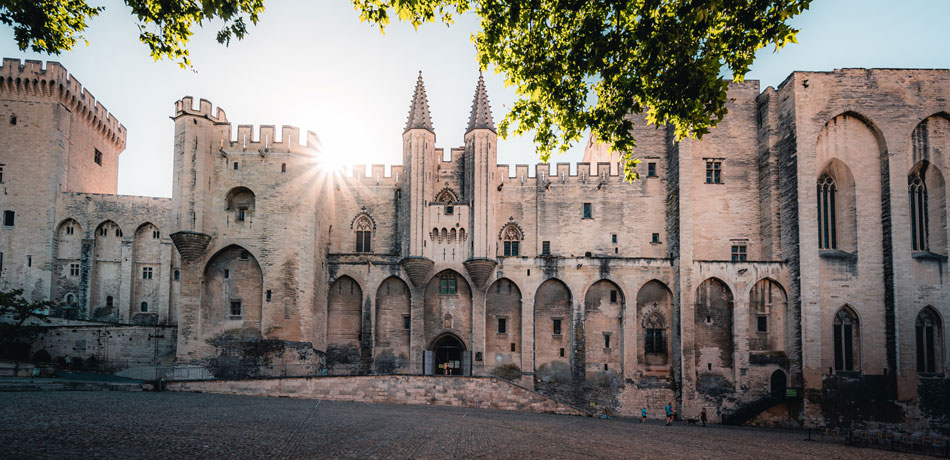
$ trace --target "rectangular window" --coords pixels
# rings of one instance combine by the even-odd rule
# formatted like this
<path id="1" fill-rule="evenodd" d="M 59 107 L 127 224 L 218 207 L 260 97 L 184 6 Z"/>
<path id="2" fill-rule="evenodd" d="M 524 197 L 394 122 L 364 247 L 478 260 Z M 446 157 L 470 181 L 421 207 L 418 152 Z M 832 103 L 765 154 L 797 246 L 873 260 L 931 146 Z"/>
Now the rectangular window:
<path id="1" fill-rule="evenodd" d="M 240 260 L 249 260 L 249 258 L 250 256 L 248 251 L 246 251 L 242 250 L 240 254 Z"/>
<path id="2" fill-rule="evenodd" d="M 498 318 L 497 331 L 498 334 L 506 334 L 507 332 L 507 319 L 505 318 Z"/>
<path id="3" fill-rule="evenodd" d="M 560 357 L 564 357 L 565 355 L 565 350 L 564 348 L 560 348 L 559 351 L 559 355 Z"/>
<path id="4" fill-rule="evenodd" d="M 362 253 L 365 252 L 371 252 L 371 231 L 356 231 L 356 252 Z"/>
<path id="5" fill-rule="evenodd" d="M 3 225 L 6 226 L 14 226 L 15 222 L 15 215 L 14 211 L 10 210 L 5 210 L 7 211 L 4 211 L 3 221 Z"/>
<path id="6" fill-rule="evenodd" d="M 610 334 L 604 334 L 604 348 L 610 348 Z"/>
<path id="7" fill-rule="evenodd" d="M 411 326 L 411 319 L 410 315 L 404 315 L 403 318 L 403 329 L 406 330 L 410 330 Z"/>
<path id="8" fill-rule="evenodd" d="M 69 272 L 71 277 L 79 276 L 80 271 L 79 268 L 79 264 L 73 263 L 74 264 L 70 264 Z"/>
<path id="9" fill-rule="evenodd" d="M 65 232 L 67 235 L 71 235 L 74 234 L 74 228 L 70 225 L 65 227 Z"/>
<path id="10" fill-rule="evenodd" d="M 4 167 L 0 166 L 0 183 L 3 183 L 3 168 Z"/>
<path id="11" fill-rule="evenodd" d="M 153 235 L 153 239 L 157 239 L 160 238 L 160 232 L 157 230 L 153 230 L 152 237 Z"/>
<path id="12" fill-rule="evenodd" d="M 542 255 L 549 255 L 551 254 L 550 249 L 550 242 L 548 241 L 543 241 L 542 244 Z"/>
<path id="13" fill-rule="evenodd" d="M 647 178 L 648 177 L 657 177 L 656 168 L 656 164 L 655 162 L 651 162 L 647 164 L 648 168 Z"/>
<path id="14" fill-rule="evenodd" d="M 117 237 L 121 237 L 122 235 L 121 229 L 117 228 L 115 230 L 115 236 Z"/>
<path id="15" fill-rule="evenodd" d="M 617 244 L 618 241 L 617 234 L 612 234 L 611 237 L 612 244 Z"/>
<path id="16" fill-rule="evenodd" d="M 739 262 L 746 261 L 747 249 L 746 245 L 741 244 L 739 245 L 733 245 L 731 249 L 731 258 L 732 262 Z"/>
<path id="17" fill-rule="evenodd" d="M 511 343 L 510 346 L 510 351 L 512 352 L 516 352 L 516 345 L 515 343 Z"/>
<path id="18" fill-rule="evenodd" d="M 586 219 L 592 219 L 592 204 L 590 203 L 584 203 L 583 206 L 583 218 Z"/>
<path id="19" fill-rule="evenodd" d="M 722 161 L 718 159 L 706 159 L 706 183 L 711 184 L 721 184 L 721 165 Z"/>
<path id="20" fill-rule="evenodd" d="M 229 275 L 230 273 L 229 269 L 224 269 L 223 274 L 224 279 L 229 279 Z"/>
<path id="21" fill-rule="evenodd" d="M 142 278 L 148 280 L 154 279 L 153 278 L 153 268 L 151 267 L 143 267 L 143 273 Z"/>
<path id="22" fill-rule="evenodd" d="M 657 244 L 660 243 L 659 234 L 660 233 L 652 233 L 652 236 L 651 243 Z"/>
<path id="23" fill-rule="evenodd" d="M 285 173 L 287 168 L 286 167 L 286 163 L 282 163 L 281 166 L 281 172 L 284 173 Z"/>
<path id="24" fill-rule="evenodd" d="M 94 149 L 94 159 L 95 163 L 101 166 L 102 164 L 102 153 L 98 149 Z"/>
<path id="25" fill-rule="evenodd" d="M 556 335 L 561 335 L 562 331 L 562 320 L 560 319 L 553 319 L 553 334 Z"/>
<path id="26" fill-rule="evenodd" d="M 245 221 L 246 211 L 247 208 L 240 207 L 242 208 L 238 208 L 237 213 L 237 221 L 241 222 Z"/>
<path id="27" fill-rule="evenodd" d="M 174 279 L 175 281 L 179 281 L 180 279 L 180 272 L 179 270 L 175 270 L 174 273 Z"/>
<path id="28" fill-rule="evenodd" d="M 616 290 L 611 290 L 610 293 L 610 302 L 613 303 L 617 303 L 617 298 L 618 298 Z"/>
<path id="29" fill-rule="evenodd" d="M 238 170 L 239 169 L 238 162 L 233 162 L 233 168 L 234 170 Z"/>
<path id="30" fill-rule="evenodd" d="M 233 317 L 240 317 L 242 314 L 242 305 L 240 300 L 232 300 L 230 303 L 230 315 Z"/>
<path id="31" fill-rule="evenodd" d="M 445 295 L 455 295 L 457 291 L 456 288 L 456 278 L 449 276 L 447 276 L 440 279 L 440 294 Z"/>
<path id="32" fill-rule="evenodd" d="M 757 331 L 763 333 L 767 332 L 768 330 L 768 323 L 767 316 L 762 315 L 758 315 L 760 316 L 757 316 Z"/>
<path id="33" fill-rule="evenodd" d="M 27 255 L 27 266 L 30 267 L 32 266 L 32 257 L 31 255 Z"/>

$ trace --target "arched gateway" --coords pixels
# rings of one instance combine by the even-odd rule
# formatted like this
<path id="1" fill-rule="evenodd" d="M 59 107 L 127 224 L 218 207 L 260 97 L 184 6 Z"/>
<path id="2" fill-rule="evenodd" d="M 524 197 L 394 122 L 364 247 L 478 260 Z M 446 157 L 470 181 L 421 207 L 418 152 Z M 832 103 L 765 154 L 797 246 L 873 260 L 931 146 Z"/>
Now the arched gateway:
<path id="1" fill-rule="evenodd" d="M 464 342 L 458 337 L 451 333 L 444 333 L 434 340 L 425 354 L 426 375 L 471 375 L 470 368 L 470 360 Z"/>

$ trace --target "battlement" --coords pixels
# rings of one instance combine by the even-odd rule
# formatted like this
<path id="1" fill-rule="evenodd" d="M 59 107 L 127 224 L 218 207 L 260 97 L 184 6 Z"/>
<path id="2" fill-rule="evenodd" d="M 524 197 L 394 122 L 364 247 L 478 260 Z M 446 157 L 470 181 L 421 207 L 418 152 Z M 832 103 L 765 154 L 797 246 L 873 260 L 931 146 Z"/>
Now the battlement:
<path id="1" fill-rule="evenodd" d="M 22 61 L 16 58 L 4 58 L 0 67 L 0 93 L 15 98 L 47 98 L 60 102 L 72 111 L 75 116 L 97 131 L 120 151 L 125 148 L 127 130 L 99 101 L 72 75 L 58 62 L 48 61 L 44 69 L 42 61 L 32 60 Z"/>
<path id="2" fill-rule="evenodd" d="M 275 125 L 261 125 L 256 129 L 251 125 L 238 125 L 236 131 L 232 132 L 231 124 L 227 119 L 225 111 L 219 107 L 214 110 L 211 102 L 205 99 L 199 99 L 198 107 L 194 107 L 194 97 L 186 96 L 175 102 L 175 115 L 171 118 L 176 119 L 181 116 L 194 116 L 206 118 L 215 124 L 221 135 L 219 148 L 232 151 L 239 150 L 269 152 L 270 150 L 292 152 L 312 151 L 318 149 L 320 142 L 316 134 L 310 130 L 306 132 L 305 143 L 301 144 L 300 139 L 300 128 L 289 125 L 281 125 L 279 132 Z"/>
<path id="3" fill-rule="evenodd" d="M 554 165 L 547 163 L 538 163 L 532 171 L 528 164 L 515 164 L 515 174 L 511 174 L 509 164 L 497 164 L 497 176 L 502 178 L 502 185 L 527 185 L 529 180 L 544 184 L 592 184 L 611 183 L 626 184 L 623 175 L 618 173 L 621 168 L 615 167 L 612 174 L 611 169 L 611 163 L 605 162 L 599 162 L 592 168 L 590 163 L 580 162 L 575 164 L 575 172 L 571 172 L 572 163 L 558 163 Z"/>
<path id="4" fill-rule="evenodd" d="M 390 168 L 390 174 L 386 174 L 386 165 L 380 164 L 372 164 L 369 174 L 367 174 L 366 164 L 352 165 L 349 178 L 354 182 L 362 185 L 381 186 L 395 186 L 403 175 L 403 165 L 392 165 Z"/>

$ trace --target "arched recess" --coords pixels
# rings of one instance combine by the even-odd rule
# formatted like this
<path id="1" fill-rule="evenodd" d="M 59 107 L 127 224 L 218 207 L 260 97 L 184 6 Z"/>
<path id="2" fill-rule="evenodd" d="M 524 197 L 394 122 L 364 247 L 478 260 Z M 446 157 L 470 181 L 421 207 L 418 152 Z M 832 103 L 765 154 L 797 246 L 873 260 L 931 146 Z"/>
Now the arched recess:
<path id="1" fill-rule="evenodd" d="M 571 344 L 572 296 L 568 286 L 557 278 L 550 278 L 540 285 L 535 295 L 534 314 L 534 334 L 535 368 L 539 370 L 542 366 L 552 363 L 562 363 L 566 365 L 570 364 Z"/>
<path id="2" fill-rule="evenodd" d="M 637 295 L 637 313 L 638 335 L 641 340 L 637 350 L 639 370 L 644 373 L 652 375 L 668 375 L 671 369 L 672 331 L 672 293 L 667 285 L 657 280 L 650 280 L 640 289 Z"/>
<path id="3" fill-rule="evenodd" d="M 102 320 L 117 320 L 118 316 L 114 308 L 107 307 L 107 300 L 109 296 L 118 297 L 121 289 L 121 268 L 123 231 L 114 221 L 108 220 L 98 225 L 95 232 L 94 254 L 92 271 L 91 296 L 89 303 L 91 318 Z"/>
<path id="4" fill-rule="evenodd" d="M 767 277 L 758 281 L 750 291 L 748 334 L 750 351 L 786 351 L 786 325 L 787 297 L 784 288 L 777 282 Z"/>
<path id="5" fill-rule="evenodd" d="M 261 337 L 261 331 L 263 279 L 261 268 L 255 256 L 241 246 L 231 245 L 218 251 L 208 262 L 203 272 L 202 315 L 202 337 L 212 337 L 224 333 L 249 337 Z"/>
<path id="6" fill-rule="evenodd" d="M 384 280 L 376 291 L 376 336 L 374 349 L 375 355 L 374 362 L 377 373 L 389 373 L 401 370 L 408 369 L 411 325 L 411 296 L 409 286 L 401 279 L 394 276 Z"/>
<path id="7" fill-rule="evenodd" d="M 229 211 L 229 220 L 238 223 L 243 223 L 251 220 L 256 206 L 256 196 L 253 191 L 246 187 L 240 186 L 231 189 L 226 195 L 226 210 Z"/>
<path id="8" fill-rule="evenodd" d="M 855 189 L 855 181 L 850 169 L 845 163 L 835 157 L 819 172 L 817 184 L 817 198 L 818 232 L 819 250 L 840 250 L 845 252 L 854 253 L 857 249 L 857 220 Z"/>
<path id="9" fill-rule="evenodd" d="M 836 116 L 827 122 L 819 132 L 816 148 L 816 164 L 820 168 L 816 171 L 819 182 L 826 174 L 835 180 L 838 189 L 836 204 L 837 221 L 831 220 L 827 226 L 837 225 L 838 235 L 837 247 L 819 246 L 823 249 L 837 249 L 847 252 L 854 253 L 858 251 L 857 220 L 879 223 L 862 226 L 862 233 L 880 233 L 881 211 L 881 184 L 882 164 L 887 148 L 882 134 L 866 117 L 854 112 L 847 112 Z M 844 165 L 860 168 L 860 175 L 854 176 Z"/>
<path id="10" fill-rule="evenodd" d="M 357 372 L 361 359 L 362 291 L 360 286 L 354 279 L 347 276 L 341 276 L 330 285 L 328 294 L 327 333 L 327 365 L 339 373 Z"/>
<path id="11" fill-rule="evenodd" d="M 465 342 L 470 339 L 472 324 L 472 296 L 470 287 L 464 277 L 454 270 L 448 269 L 440 272 L 431 278 L 427 284 L 424 292 L 423 331 L 425 343 L 430 343 L 435 338 L 445 333 L 453 333 L 461 339 L 466 348 L 470 348 L 470 344 Z"/>
<path id="12" fill-rule="evenodd" d="M 56 232 L 55 262 L 54 274 L 52 278 L 52 299 L 63 299 L 69 293 L 78 292 L 80 276 L 80 265 L 83 233 L 81 225 L 73 219 L 66 219 L 58 225 Z"/>
<path id="13" fill-rule="evenodd" d="M 943 359 L 944 341 L 942 331 L 942 319 L 937 311 L 932 306 L 927 306 L 920 311 L 915 322 L 916 364 L 918 373 L 943 373 Z"/>
<path id="14" fill-rule="evenodd" d="M 835 314 L 832 325 L 833 367 L 835 371 L 856 372 L 861 371 L 861 328 L 857 313 L 848 305 L 844 305 Z"/>
<path id="15" fill-rule="evenodd" d="M 619 286 L 608 280 L 601 280 L 594 283 L 587 291 L 585 298 L 584 330 L 585 334 L 585 369 L 588 374 L 606 371 L 613 371 L 621 373 L 623 361 L 622 357 L 623 339 L 622 317 L 625 305 L 624 295 Z"/>
<path id="16" fill-rule="evenodd" d="M 922 160 L 916 163 L 908 175 L 908 189 L 911 245 L 914 252 L 929 252 L 942 255 L 947 255 L 947 231 L 946 184 L 942 173 L 934 164 L 927 160 Z"/>
<path id="17" fill-rule="evenodd" d="M 733 377 L 732 372 L 734 359 L 733 354 L 733 308 L 734 304 L 732 292 L 726 284 L 717 278 L 708 278 L 699 285 L 696 292 L 696 299 L 694 311 L 694 327 L 695 361 L 699 375 L 708 374 L 713 374 L 731 381 Z"/>
<path id="18" fill-rule="evenodd" d="M 507 278 L 500 278 L 489 287 L 486 297 L 486 347 L 485 366 L 489 370 L 496 366 L 504 364 L 512 364 L 521 365 L 520 357 L 522 352 L 521 327 L 522 293 L 516 284 Z"/>
<path id="19" fill-rule="evenodd" d="M 134 236 L 132 256 L 133 260 L 132 293 L 130 319 L 141 313 L 155 314 L 158 306 L 159 293 L 161 284 L 167 281 L 162 275 L 160 230 L 153 224 L 147 221 L 136 229 Z M 146 268 L 151 268 L 152 277 L 143 276 Z M 150 307 L 147 312 L 143 312 L 141 308 L 144 301 Z"/>

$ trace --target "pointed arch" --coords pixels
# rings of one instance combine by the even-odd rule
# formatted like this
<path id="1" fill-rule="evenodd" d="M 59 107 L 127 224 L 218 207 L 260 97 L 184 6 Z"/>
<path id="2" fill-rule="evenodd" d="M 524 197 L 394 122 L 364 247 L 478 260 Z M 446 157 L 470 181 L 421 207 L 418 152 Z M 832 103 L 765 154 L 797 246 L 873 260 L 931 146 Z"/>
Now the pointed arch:
<path id="1" fill-rule="evenodd" d="M 843 305 L 836 313 L 833 319 L 833 345 L 834 371 L 860 371 L 861 367 L 860 332 L 860 323 L 858 315 L 850 305 Z"/>
<path id="2" fill-rule="evenodd" d="M 763 278 L 754 284 L 749 293 L 749 313 L 748 332 L 749 349 L 756 351 L 786 351 L 787 297 L 785 289 L 776 280 L 769 278 Z"/>
<path id="3" fill-rule="evenodd" d="M 149 310 L 155 313 L 159 297 L 159 287 L 166 273 L 161 273 L 162 265 L 162 255 L 161 234 L 157 226 L 148 221 L 138 226 L 133 236 L 132 261 L 133 269 L 132 288 L 129 315 L 130 319 L 137 312 L 142 312 L 141 307 L 144 304 L 153 306 Z M 151 277 L 143 276 L 147 269 L 151 273 Z"/>
<path id="4" fill-rule="evenodd" d="M 458 194 L 451 188 L 449 187 L 445 187 L 437 193 L 434 202 L 443 204 L 448 205 L 459 202 Z"/>
<path id="5" fill-rule="evenodd" d="M 472 324 L 472 290 L 466 278 L 454 270 L 446 269 L 432 276 L 427 283 L 424 292 L 424 336 L 427 343 L 436 337 L 446 332 L 451 332 L 459 337 L 467 347 Z"/>
<path id="6" fill-rule="evenodd" d="M 228 191 L 225 198 L 226 210 L 231 211 L 235 222 L 242 223 L 250 219 L 256 208 L 256 194 L 250 189 L 243 186 L 239 186 L 233 188 Z"/>
<path id="7" fill-rule="evenodd" d="M 734 346 L 733 341 L 733 316 L 734 300 L 732 292 L 728 285 L 720 279 L 715 277 L 704 280 L 696 289 L 694 312 L 695 356 L 697 369 L 700 373 L 711 372 L 732 379 L 733 355 Z"/>
<path id="8" fill-rule="evenodd" d="M 376 292 L 376 317 L 375 321 L 376 337 L 374 347 L 375 358 L 374 363 L 377 373 L 390 373 L 400 369 L 408 369 L 411 325 L 411 292 L 407 283 L 397 276 L 391 276 L 382 281 Z"/>
<path id="9" fill-rule="evenodd" d="M 584 319 L 585 345 L 585 364 L 588 374 L 611 370 L 622 373 L 623 326 L 621 319 L 624 312 L 625 298 L 622 289 L 613 281 L 606 279 L 602 279 L 590 285 L 585 294 L 585 314 Z"/>
<path id="10" fill-rule="evenodd" d="M 669 287 L 661 281 L 655 279 L 647 282 L 640 288 L 637 294 L 637 322 L 639 335 L 643 340 L 643 346 L 638 347 L 638 361 L 640 371 L 652 375 L 667 375 L 671 372 L 670 361 L 672 321 L 672 304 L 673 294 Z"/>
<path id="11" fill-rule="evenodd" d="M 943 372 L 943 352 L 944 348 L 943 327 L 943 321 L 939 313 L 931 306 L 926 306 L 918 313 L 915 323 L 916 363 L 918 373 L 938 373 Z"/>
<path id="12" fill-rule="evenodd" d="M 327 300 L 327 366 L 335 369 L 334 373 L 354 373 L 359 369 L 361 354 L 362 311 L 363 303 L 362 288 L 356 280 L 344 274 L 330 284 Z"/>
<path id="13" fill-rule="evenodd" d="M 564 282 L 556 278 L 549 278 L 540 285 L 535 293 L 534 316 L 534 336 L 535 370 L 548 363 L 570 363 L 571 349 L 572 292 Z"/>
<path id="14" fill-rule="evenodd" d="M 520 246 L 521 242 L 524 238 L 524 233 L 520 226 L 511 218 L 509 222 L 503 225 L 499 233 L 499 240 L 501 240 L 501 256 L 506 256 L 516 257 L 520 255 Z"/>
<path id="15" fill-rule="evenodd" d="M 911 245 L 912 251 L 919 252 L 929 252 L 946 255 L 947 245 L 946 184 L 942 173 L 935 165 L 928 160 L 920 160 L 913 166 L 908 175 L 908 191 Z"/>
<path id="16" fill-rule="evenodd" d="M 518 285 L 508 278 L 499 278 L 490 285 L 486 294 L 486 365 L 490 369 L 495 366 L 507 363 L 521 365 L 520 357 L 522 350 L 521 328 L 522 316 L 522 295 Z"/>
<path id="17" fill-rule="evenodd" d="M 261 337 L 261 327 L 263 296 L 263 273 L 257 258 L 251 251 L 240 245 L 232 244 L 219 249 L 206 263 L 203 273 L 203 289 L 201 310 L 202 320 L 202 336 L 211 337 L 223 333 L 236 333 Z"/>

